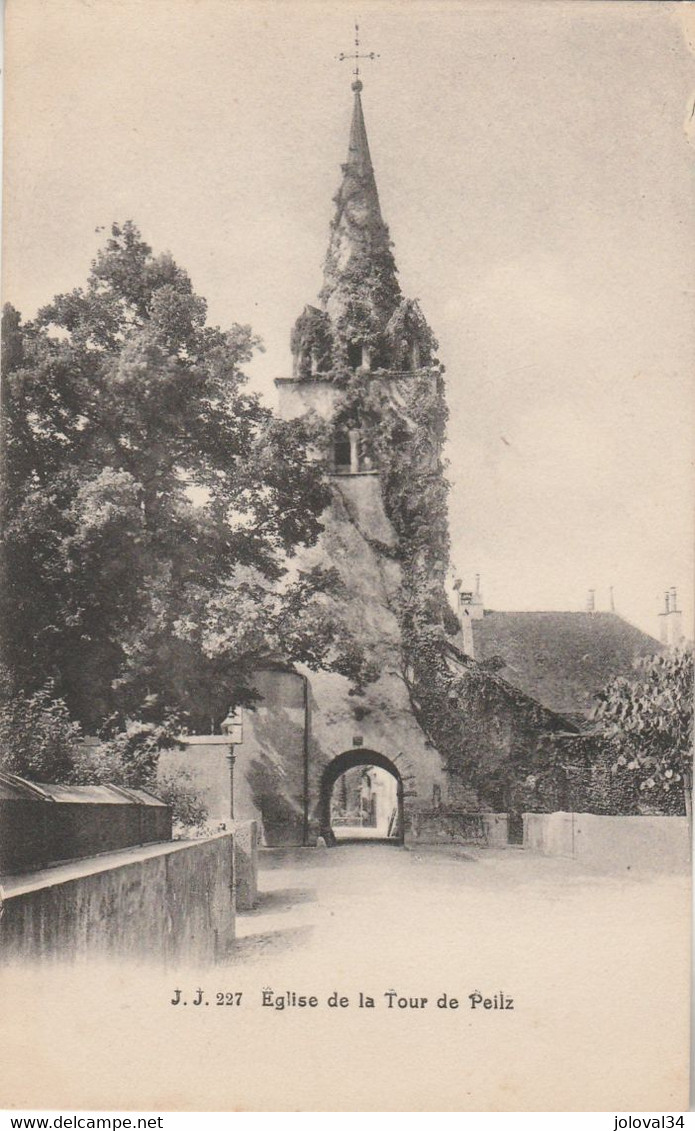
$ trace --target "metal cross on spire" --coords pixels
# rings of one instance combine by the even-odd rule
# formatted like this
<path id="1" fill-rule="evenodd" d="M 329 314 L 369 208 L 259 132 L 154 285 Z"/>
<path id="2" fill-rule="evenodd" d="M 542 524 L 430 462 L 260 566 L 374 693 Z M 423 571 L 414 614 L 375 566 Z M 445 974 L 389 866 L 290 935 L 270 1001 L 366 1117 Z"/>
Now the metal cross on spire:
<path id="1" fill-rule="evenodd" d="M 374 60 L 380 57 L 377 53 L 372 52 L 368 53 L 360 53 L 359 25 L 355 22 L 355 39 L 354 44 L 355 48 L 354 52 L 350 54 L 342 52 L 337 56 L 338 61 L 354 60 L 355 64 L 353 71 L 355 78 L 353 84 L 353 89 L 359 92 L 362 88 L 362 84 L 359 77 L 360 73 L 359 61 L 362 59 Z"/>

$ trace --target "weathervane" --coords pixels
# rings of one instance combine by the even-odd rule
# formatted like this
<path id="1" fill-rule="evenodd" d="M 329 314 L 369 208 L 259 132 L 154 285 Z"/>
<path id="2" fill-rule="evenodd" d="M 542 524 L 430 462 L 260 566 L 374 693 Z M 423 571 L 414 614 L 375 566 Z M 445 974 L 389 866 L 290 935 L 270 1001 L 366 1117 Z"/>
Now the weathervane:
<path id="1" fill-rule="evenodd" d="M 342 52 L 337 56 L 338 61 L 355 60 L 355 65 L 353 71 L 355 78 L 353 85 L 353 90 L 361 91 L 362 85 L 359 77 L 360 73 L 359 60 L 362 59 L 374 60 L 380 57 L 377 53 L 372 52 L 368 53 L 360 53 L 359 49 L 360 45 L 359 36 L 359 25 L 355 22 L 355 51 L 350 54 Z"/>

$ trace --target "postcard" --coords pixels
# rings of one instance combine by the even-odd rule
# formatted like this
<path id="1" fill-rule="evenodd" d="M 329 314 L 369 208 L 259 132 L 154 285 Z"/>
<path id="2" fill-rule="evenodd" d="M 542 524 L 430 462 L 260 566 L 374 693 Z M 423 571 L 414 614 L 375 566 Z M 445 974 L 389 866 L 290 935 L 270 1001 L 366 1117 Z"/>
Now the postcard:
<path id="1" fill-rule="evenodd" d="M 354 14 L 335 0 L 7 0 L 5 18 L 1 508 L 0 919 L 3 1066 L 0 1105 L 13 1111 L 675 1112 L 688 1107 L 693 619 L 692 454 L 695 12 L 679 2 L 365 1 Z"/>

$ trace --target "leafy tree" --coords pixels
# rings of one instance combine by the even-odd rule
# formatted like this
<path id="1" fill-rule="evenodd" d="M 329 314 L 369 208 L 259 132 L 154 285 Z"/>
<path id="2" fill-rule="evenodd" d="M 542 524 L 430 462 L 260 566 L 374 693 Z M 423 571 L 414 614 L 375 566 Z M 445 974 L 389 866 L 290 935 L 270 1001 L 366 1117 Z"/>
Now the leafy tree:
<path id="1" fill-rule="evenodd" d="M 30 696 L 49 681 L 88 733 L 110 719 L 107 738 L 129 718 L 159 725 L 173 708 L 193 728 L 206 730 L 234 703 L 253 702 L 252 667 L 271 652 L 359 675 L 365 661 L 342 624 L 335 576 L 317 569 L 301 575 L 287 566 L 296 547 L 313 544 L 321 530 L 320 516 L 329 499 L 322 466 L 314 454 L 321 426 L 307 421 L 280 422 L 245 387 L 243 368 L 259 345 L 248 327 L 235 325 L 226 331 L 206 325 L 206 302 L 194 293 L 189 277 L 168 254 L 155 256 L 132 223 L 116 226 L 93 263 L 86 286 L 58 296 L 24 327 L 13 308 L 5 308 L 4 373 L 2 608 L 3 647 L 15 694 L 22 687 Z M 333 642 L 340 637 L 348 644 L 342 652 Z"/>
<path id="2" fill-rule="evenodd" d="M 629 680 L 618 676 L 601 693 L 594 715 L 600 733 L 609 741 L 614 754 L 612 770 L 616 775 L 631 775 L 640 792 L 648 803 L 668 811 L 690 811 L 690 791 L 692 780 L 693 709 L 693 649 L 685 647 L 646 658 L 639 662 L 637 678 Z"/>

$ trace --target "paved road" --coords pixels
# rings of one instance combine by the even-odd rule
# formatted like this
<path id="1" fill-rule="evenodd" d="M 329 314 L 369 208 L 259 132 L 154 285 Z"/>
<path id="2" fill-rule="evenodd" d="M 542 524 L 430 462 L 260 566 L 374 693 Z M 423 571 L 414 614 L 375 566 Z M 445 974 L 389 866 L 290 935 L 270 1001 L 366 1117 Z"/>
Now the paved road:
<path id="1" fill-rule="evenodd" d="M 483 957 L 486 969 L 529 947 L 536 948 L 541 938 L 546 955 L 569 956 L 579 950 L 587 959 L 617 942 L 616 927 L 639 914 L 640 931 L 631 942 L 631 953 L 647 960 L 657 940 L 665 961 L 674 943 L 665 937 L 670 926 L 687 915 L 688 888 L 685 876 L 613 875 L 583 870 L 573 861 L 533 856 L 520 849 L 494 850 L 444 846 L 403 849 L 392 844 L 351 844 L 329 849 L 265 850 L 261 852 L 258 910 L 238 916 L 236 961 L 257 963 L 272 955 L 274 970 L 280 960 L 306 965 L 306 955 L 331 955 L 334 963 L 358 957 L 377 967 L 387 965 L 408 940 L 408 950 L 426 965 L 433 953 L 466 956 L 468 969 Z"/>
<path id="2" fill-rule="evenodd" d="M 237 979 L 271 990 L 274 996 L 315 993 L 324 998 L 334 991 L 351 999 L 349 1008 L 323 1011 L 329 1032 L 354 1051 L 359 1079 L 370 1080 L 369 1063 L 376 1073 L 371 1088 L 378 1111 L 389 1089 L 397 1089 L 405 1106 L 422 1104 L 423 1079 L 438 1089 L 441 1105 L 514 1110 L 517 1104 L 543 1109 L 602 1110 L 677 1105 L 687 1046 L 688 885 L 684 876 L 609 875 L 585 872 L 572 861 L 534 857 L 519 849 L 424 848 L 409 850 L 382 844 L 353 844 L 325 850 L 275 850 L 262 853 L 259 909 L 238 918 Z M 315 1033 L 322 1048 L 327 1028 L 315 1029 L 288 1006 L 282 1025 L 267 1025 L 267 1032 Z M 471 1009 L 471 993 L 489 1000 L 513 999 L 514 1009 Z M 355 1007 L 360 991 L 376 1000 L 372 1015 Z M 436 1006 L 443 994 L 459 999 L 459 1011 Z M 330 1066 L 317 1051 L 316 1071 L 326 1079 Z M 397 1061 L 382 1062 L 392 1040 Z M 424 1010 L 410 1003 L 426 997 Z M 470 1088 L 460 1076 L 470 1071 Z M 409 1000 L 400 1012 L 397 998 Z"/>

